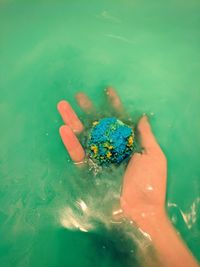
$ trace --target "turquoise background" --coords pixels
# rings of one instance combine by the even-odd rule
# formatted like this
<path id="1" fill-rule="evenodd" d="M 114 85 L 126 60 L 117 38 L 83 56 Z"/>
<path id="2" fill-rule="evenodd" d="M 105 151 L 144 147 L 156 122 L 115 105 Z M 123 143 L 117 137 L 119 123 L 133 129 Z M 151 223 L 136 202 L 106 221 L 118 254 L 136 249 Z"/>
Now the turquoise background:
<path id="1" fill-rule="evenodd" d="M 121 266 L 121 259 L 117 258 L 111 243 L 107 247 L 107 251 L 103 248 L 106 238 L 96 237 L 94 233 L 74 232 L 67 230 L 61 223 L 61 213 L 78 192 L 78 185 L 73 182 L 78 173 L 70 161 L 58 135 L 58 129 L 62 122 L 56 110 L 56 104 L 60 99 L 67 98 L 81 117 L 82 114 L 73 97 L 76 92 L 80 90 L 88 94 L 98 106 L 103 100 L 103 88 L 109 84 L 115 86 L 129 114 L 148 112 L 152 117 L 151 122 L 153 130 L 168 159 L 168 178 L 167 207 L 170 218 L 195 256 L 200 260 L 200 171 L 199 166 L 200 106 L 200 2 L 196 0 L 185 1 L 177 0 L 164 1 L 152 0 L 115 0 L 90 1 L 86 0 L 68 1 L 12 1 L 0 0 L 0 149 L 0 263 L 1 267 L 19 266 Z"/>

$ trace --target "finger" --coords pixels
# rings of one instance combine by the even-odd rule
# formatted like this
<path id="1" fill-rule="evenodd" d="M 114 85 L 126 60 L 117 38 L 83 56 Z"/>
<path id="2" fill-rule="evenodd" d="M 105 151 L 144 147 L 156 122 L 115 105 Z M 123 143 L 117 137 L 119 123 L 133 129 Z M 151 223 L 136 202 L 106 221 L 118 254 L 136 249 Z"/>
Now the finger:
<path id="1" fill-rule="evenodd" d="M 78 139 L 70 127 L 66 125 L 62 125 L 59 130 L 61 138 L 62 138 L 63 143 L 65 146 L 72 160 L 76 162 L 79 162 L 83 161 L 84 157 L 85 157 L 85 153 L 83 148 Z"/>
<path id="2" fill-rule="evenodd" d="M 78 103 L 82 110 L 86 113 L 91 113 L 94 108 L 92 103 L 91 101 L 84 93 L 80 92 L 76 94 L 75 97 Z"/>
<path id="3" fill-rule="evenodd" d="M 118 111 L 121 111 L 123 108 L 120 98 L 116 92 L 112 87 L 108 87 L 106 90 L 106 93 L 109 101 L 114 109 Z"/>
<path id="4" fill-rule="evenodd" d="M 59 112 L 62 118 L 66 125 L 68 125 L 74 132 L 79 133 L 83 130 L 83 125 L 79 119 L 75 112 L 67 101 L 63 100 L 59 102 L 57 106 Z"/>
<path id="5" fill-rule="evenodd" d="M 146 152 L 148 152 L 152 150 L 153 149 L 159 148 L 159 146 L 152 132 L 150 125 L 148 121 L 147 116 L 143 116 L 140 120 L 138 124 L 138 129 L 140 136 L 141 140 L 141 144 Z"/>

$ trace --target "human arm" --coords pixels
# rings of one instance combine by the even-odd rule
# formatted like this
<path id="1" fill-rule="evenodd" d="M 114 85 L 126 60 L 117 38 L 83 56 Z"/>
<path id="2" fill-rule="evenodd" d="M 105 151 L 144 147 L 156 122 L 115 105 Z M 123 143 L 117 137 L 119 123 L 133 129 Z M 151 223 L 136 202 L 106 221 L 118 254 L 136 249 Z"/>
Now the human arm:
<path id="1" fill-rule="evenodd" d="M 161 266 L 168 267 L 197 267 L 198 264 L 172 225 L 167 215 L 165 208 L 166 187 L 167 173 L 167 162 L 164 154 L 154 136 L 146 116 L 144 116 L 140 121 L 138 125 L 138 129 L 141 139 L 141 144 L 143 147 L 143 153 L 139 154 L 139 153 L 134 154 L 129 163 L 126 171 L 124 177 L 123 187 L 121 197 L 121 205 L 124 212 L 127 217 L 134 221 L 141 231 L 149 237 L 157 253 Z"/>

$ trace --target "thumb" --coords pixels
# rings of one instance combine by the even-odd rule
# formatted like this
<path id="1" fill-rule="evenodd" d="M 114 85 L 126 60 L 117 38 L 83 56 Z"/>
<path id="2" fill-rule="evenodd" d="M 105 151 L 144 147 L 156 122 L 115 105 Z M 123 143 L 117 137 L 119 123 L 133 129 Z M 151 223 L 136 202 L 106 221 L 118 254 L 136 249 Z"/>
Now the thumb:
<path id="1" fill-rule="evenodd" d="M 144 115 L 140 120 L 138 124 L 138 129 L 140 136 L 141 144 L 144 149 L 146 153 L 150 152 L 155 149 L 159 148 L 159 146 L 151 129 L 151 127 L 149 123 L 146 115 Z"/>

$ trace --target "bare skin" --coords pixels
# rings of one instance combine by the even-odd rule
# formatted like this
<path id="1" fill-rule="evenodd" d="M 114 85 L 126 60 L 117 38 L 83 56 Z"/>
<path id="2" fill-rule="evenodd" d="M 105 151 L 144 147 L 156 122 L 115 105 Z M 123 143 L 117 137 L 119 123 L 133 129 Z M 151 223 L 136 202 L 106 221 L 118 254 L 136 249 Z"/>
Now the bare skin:
<path id="1" fill-rule="evenodd" d="M 121 207 L 126 217 L 134 221 L 143 232 L 147 233 L 158 253 L 161 266 L 168 267 L 195 267 L 199 266 L 192 255 L 176 232 L 168 218 L 165 208 L 166 187 L 167 175 L 167 163 L 165 155 L 157 142 L 152 132 L 150 125 L 146 116 L 143 116 L 138 123 L 138 130 L 140 134 L 141 142 L 143 149 L 143 154 L 135 153 L 130 160 L 124 175 L 121 196 Z M 75 162 L 82 162 L 85 157 L 85 152 L 76 135 L 84 130 L 84 126 L 68 102 L 63 100 L 58 103 L 58 110 L 65 124 L 59 128 L 60 134 L 63 142 L 71 158 Z M 76 96 L 77 102 L 84 112 L 89 113 L 93 112 L 94 108 L 93 104 L 86 95 L 79 92 Z M 107 96 L 113 108 L 120 112 L 124 110 L 119 97 L 113 88 L 109 87 L 106 91 Z"/>

